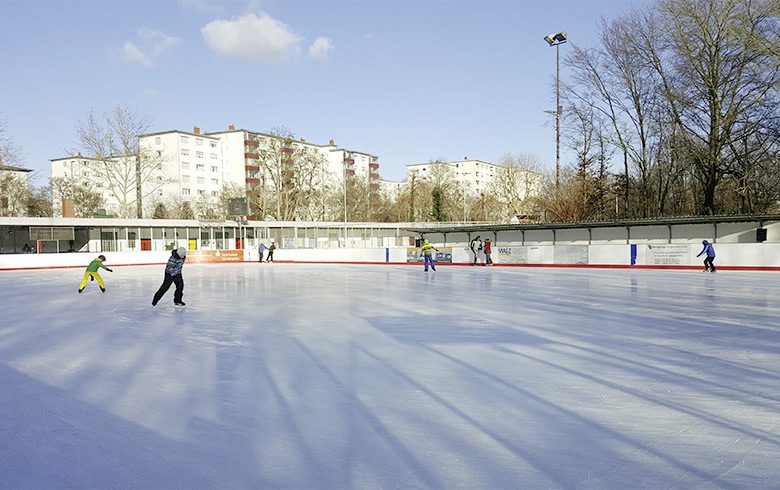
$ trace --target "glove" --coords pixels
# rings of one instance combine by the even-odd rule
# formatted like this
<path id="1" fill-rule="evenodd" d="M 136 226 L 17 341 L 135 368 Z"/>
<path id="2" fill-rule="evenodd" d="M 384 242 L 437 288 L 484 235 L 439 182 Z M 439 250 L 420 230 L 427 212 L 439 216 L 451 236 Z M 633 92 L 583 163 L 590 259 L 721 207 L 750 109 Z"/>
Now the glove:
<path id="1" fill-rule="evenodd" d="M 105 269 L 110 272 L 113 272 L 113 270 L 109 268 Z"/>

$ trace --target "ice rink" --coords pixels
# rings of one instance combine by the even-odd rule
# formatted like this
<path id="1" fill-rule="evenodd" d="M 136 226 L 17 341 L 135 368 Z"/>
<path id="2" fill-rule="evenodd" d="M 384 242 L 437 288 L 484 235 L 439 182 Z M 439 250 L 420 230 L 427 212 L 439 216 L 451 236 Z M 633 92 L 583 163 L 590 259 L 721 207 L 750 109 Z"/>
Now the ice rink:
<path id="1" fill-rule="evenodd" d="M 538 268 L 443 267 L 425 274 L 420 266 L 245 264 L 184 266 L 186 309 L 175 309 L 172 289 L 155 308 L 150 299 L 162 280 L 163 266 L 116 267 L 113 273 L 100 271 L 109 288 L 103 295 L 94 282 L 77 295 L 83 269 L 0 272 L 3 302 L 0 318 L 0 487 L 181 488 L 582 488 L 605 489 L 664 488 L 780 488 L 780 273 Z"/>

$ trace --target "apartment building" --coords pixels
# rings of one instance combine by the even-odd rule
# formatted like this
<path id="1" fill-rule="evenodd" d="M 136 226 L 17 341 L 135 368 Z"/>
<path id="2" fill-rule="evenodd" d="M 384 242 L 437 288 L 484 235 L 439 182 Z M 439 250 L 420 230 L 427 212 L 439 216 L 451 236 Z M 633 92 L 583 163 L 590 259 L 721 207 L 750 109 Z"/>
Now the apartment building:
<path id="1" fill-rule="evenodd" d="M 0 194 L 0 216 L 13 216 L 23 214 L 26 210 L 26 203 L 18 197 L 24 194 L 21 191 L 28 188 L 28 175 L 32 170 L 20 167 L 12 166 L 8 166 L 0 164 Z"/>
<path id="2" fill-rule="evenodd" d="M 249 190 L 256 186 L 272 184 L 271 177 L 265 170 L 260 160 L 263 153 L 273 147 L 289 153 L 298 150 L 308 151 L 322 158 L 324 165 L 315 185 L 322 186 L 341 187 L 345 177 L 365 178 L 374 190 L 379 188 L 379 165 L 377 156 L 364 152 L 337 147 L 332 139 L 326 144 L 315 144 L 298 139 L 279 145 L 285 140 L 277 135 L 244 129 L 230 125 L 226 131 L 204 132 L 196 125 L 192 131 L 172 130 L 139 135 L 139 144 L 145 169 L 142 181 L 144 215 L 151 214 L 154 202 L 200 202 L 217 199 L 225 184 L 232 184 Z M 117 215 L 119 209 L 135 206 L 135 181 L 133 172 L 120 191 L 106 183 L 105 162 L 77 154 L 72 156 L 50 160 L 53 178 L 60 177 L 85 186 L 102 196 L 108 214 Z M 126 161 L 120 157 L 113 157 L 107 160 L 119 167 L 135 166 L 135 162 Z M 62 198 L 55 190 L 53 197 L 54 210 L 61 212 Z M 290 170 L 282 169 L 282 177 L 291 176 L 292 166 Z M 283 166 L 287 161 L 283 155 L 281 161 Z"/>
<path id="3" fill-rule="evenodd" d="M 503 166 L 485 161 L 465 158 L 461 160 L 446 162 L 432 162 L 412 164 L 407 165 L 407 178 L 400 182 L 385 180 L 380 181 L 382 192 L 389 197 L 396 197 L 409 182 L 412 175 L 418 178 L 433 180 L 443 178 L 445 173 L 447 178 L 464 187 L 469 194 L 475 196 L 490 191 L 496 178 L 507 178 L 507 173 Z M 517 188 L 517 195 L 524 199 L 529 196 L 539 194 L 541 183 L 541 175 L 532 171 L 520 170 L 519 174 L 513 176 L 514 184 Z"/>
<path id="4" fill-rule="evenodd" d="M 232 180 L 224 164 L 222 141 L 212 136 L 201 134 L 200 128 L 194 127 L 192 132 L 176 130 L 139 135 L 139 143 L 142 151 L 150 160 L 158 163 L 162 176 L 156 195 L 162 201 L 172 197 L 179 197 L 184 201 L 194 201 L 198 199 L 214 199 L 218 197 L 224 183 Z"/>
<path id="5" fill-rule="evenodd" d="M 465 158 L 462 160 L 447 162 L 433 162 L 413 164 L 407 165 L 407 176 L 414 174 L 419 178 L 430 178 L 435 171 L 434 167 L 443 165 L 447 170 L 450 178 L 455 180 L 458 184 L 463 184 L 472 194 L 476 195 L 488 191 L 494 179 L 502 166 L 484 161 Z"/>

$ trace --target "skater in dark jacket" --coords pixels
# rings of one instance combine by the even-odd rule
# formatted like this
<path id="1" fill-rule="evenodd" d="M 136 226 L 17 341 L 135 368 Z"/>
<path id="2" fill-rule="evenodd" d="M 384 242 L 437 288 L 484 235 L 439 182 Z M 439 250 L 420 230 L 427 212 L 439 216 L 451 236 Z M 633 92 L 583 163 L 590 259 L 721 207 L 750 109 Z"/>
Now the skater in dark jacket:
<path id="1" fill-rule="evenodd" d="M 173 251 L 166 266 L 164 280 L 162 284 L 155 294 L 152 303 L 154 307 L 162 297 L 168 290 L 173 282 L 176 286 L 174 297 L 174 304 L 178 306 L 184 306 L 185 304 L 182 300 L 184 286 L 184 282 L 182 276 L 182 271 L 183 265 L 186 259 L 186 250 L 183 246 Z"/>
<path id="2" fill-rule="evenodd" d="M 102 268 L 110 272 L 114 272 L 103 264 L 107 258 L 101 254 L 89 264 L 85 272 L 78 291 L 81 294 L 86 286 L 88 279 L 92 281 L 97 280 L 99 287 L 103 293 L 106 289 L 105 284 L 97 271 Z"/>
<path id="3" fill-rule="evenodd" d="M 268 255 L 266 261 L 267 262 L 273 262 L 273 257 L 274 251 L 276 248 L 275 242 L 272 240 L 268 249 Z"/>
<path id="4" fill-rule="evenodd" d="M 705 268 L 703 272 L 707 272 L 708 271 L 713 273 L 717 272 L 713 263 L 716 255 L 714 248 L 712 244 L 706 240 L 702 240 L 703 248 L 701 252 L 696 256 L 698 257 L 706 253 L 706 257 L 704 263 Z"/>

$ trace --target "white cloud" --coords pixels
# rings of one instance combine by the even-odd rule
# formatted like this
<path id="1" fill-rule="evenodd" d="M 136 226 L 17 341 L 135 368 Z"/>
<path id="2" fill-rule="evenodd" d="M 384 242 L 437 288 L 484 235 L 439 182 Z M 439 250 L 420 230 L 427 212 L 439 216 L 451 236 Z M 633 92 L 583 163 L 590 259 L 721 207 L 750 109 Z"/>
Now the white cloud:
<path id="1" fill-rule="evenodd" d="M 302 38 L 291 31 L 287 25 L 265 14 L 249 13 L 239 17 L 234 17 L 230 20 L 214 20 L 202 28 L 202 34 L 207 44 L 211 49 L 219 54 L 235 58 L 260 61 L 278 64 L 283 63 L 300 55 Z"/>
<path id="2" fill-rule="evenodd" d="M 180 44 L 180 40 L 176 38 L 155 30 L 146 28 L 140 28 L 137 32 L 135 41 L 125 41 L 122 47 L 115 50 L 119 59 L 129 64 L 137 64 L 146 67 L 151 67 L 164 56 L 170 52 Z"/>
<path id="3" fill-rule="evenodd" d="M 324 37 L 318 37 L 314 42 L 308 49 L 308 57 L 314 60 L 323 61 L 327 60 L 333 48 L 333 44 L 330 38 Z"/>

